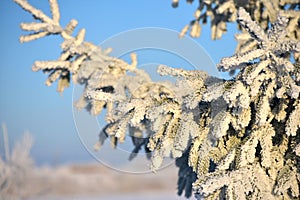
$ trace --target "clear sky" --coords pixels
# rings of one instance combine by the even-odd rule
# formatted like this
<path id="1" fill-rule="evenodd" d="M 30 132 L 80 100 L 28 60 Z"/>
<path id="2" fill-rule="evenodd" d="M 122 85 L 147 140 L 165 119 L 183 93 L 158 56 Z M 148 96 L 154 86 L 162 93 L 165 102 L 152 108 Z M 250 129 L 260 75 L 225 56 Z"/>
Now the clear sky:
<path id="1" fill-rule="evenodd" d="M 20 8 L 11 0 L 0 0 L 0 24 L 1 30 L 0 45 L 0 123 L 6 123 L 10 137 L 11 143 L 20 138 L 24 130 L 28 130 L 36 138 L 32 153 L 38 164 L 57 164 L 63 162 L 78 162 L 92 160 L 91 156 L 86 152 L 78 137 L 72 115 L 72 85 L 60 96 L 56 91 L 56 86 L 48 87 L 43 84 L 47 77 L 40 72 L 36 73 L 31 71 L 31 66 L 35 60 L 52 60 L 58 58 L 60 54 L 60 46 L 61 38 L 54 36 L 23 44 L 19 44 L 18 37 L 23 34 L 19 27 L 20 22 L 32 22 L 32 17 Z M 180 31 L 193 17 L 193 13 L 198 5 L 187 5 L 184 0 L 176 10 L 171 7 L 171 0 L 153 0 L 149 1 L 135 0 L 128 1 L 120 0 L 107 1 L 91 0 L 59 0 L 61 15 L 61 24 L 65 25 L 73 18 L 77 19 L 79 23 L 77 31 L 81 28 L 86 28 L 86 40 L 98 44 L 115 34 L 137 28 L 150 27 L 157 27 Z M 208 53 L 216 64 L 222 57 L 233 55 L 236 43 L 233 37 L 236 32 L 235 25 L 230 26 L 228 34 L 223 35 L 222 40 L 211 41 L 209 25 L 204 25 L 200 39 L 195 39 Z M 48 0 L 28 0 L 35 6 L 49 14 Z M 2 135 L 0 135 L 0 144 L 2 144 Z"/>

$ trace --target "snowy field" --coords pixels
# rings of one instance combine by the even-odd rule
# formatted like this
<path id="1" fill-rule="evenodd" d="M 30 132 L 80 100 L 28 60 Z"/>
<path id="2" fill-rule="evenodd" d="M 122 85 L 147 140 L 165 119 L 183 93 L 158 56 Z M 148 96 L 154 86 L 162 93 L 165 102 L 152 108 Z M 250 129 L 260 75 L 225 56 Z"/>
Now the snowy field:
<path id="1" fill-rule="evenodd" d="M 106 196 L 94 196 L 90 197 L 86 196 L 74 197 L 51 197 L 33 198 L 28 200 L 186 200 L 186 198 L 177 196 L 176 194 L 164 193 L 163 192 L 159 194 L 150 193 L 140 194 L 126 194 L 122 195 Z M 192 200 L 194 200 L 194 198 L 189 198 Z"/>
<path id="2" fill-rule="evenodd" d="M 177 170 L 174 165 L 156 173 L 136 174 L 121 173 L 107 168 L 101 165 L 87 164 L 78 165 L 66 165 L 58 167 L 35 167 L 28 169 L 21 175 L 15 174 L 15 177 L 11 177 L 12 181 L 11 187 L 7 189 L 6 197 L 23 197 L 20 199 L 33 200 L 166 200 L 170 199 L 175 200 L 186 200 L 184 196 L 179 197 L 177 194 Z M 0 200 L 2 195 L 0 193 Z"/>

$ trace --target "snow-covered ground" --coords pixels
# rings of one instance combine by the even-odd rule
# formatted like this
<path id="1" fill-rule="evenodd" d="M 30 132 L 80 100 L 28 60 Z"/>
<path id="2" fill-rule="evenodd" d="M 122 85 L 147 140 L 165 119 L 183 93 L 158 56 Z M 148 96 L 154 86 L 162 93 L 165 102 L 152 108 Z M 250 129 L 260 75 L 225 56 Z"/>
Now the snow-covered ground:
<path id="1" fill-rule="evenodd" d="M 166 193 L 162 192 L 163 193 L 155 193 L 135 194 L 127 194 L 121 195 L 101 196 L 88 196 L 68 197 L 48 197 L 36 198 L 28 199 L 31 200 L 186 200 L 186 198 L 184 197 L 180 197 L 175 194 Z M 189 198 L 192 200 L 194 200 L 194 198 Z"/>
<path id="2" fill-rule="evenodd" d="M 20 184 L 13 184 L 7 194 L 9 196 L 20 197 L 27 200 L 103 200 L 166 200 L 170 199 L 175 200 L 183 200 L 187 198 L 177 196 L 177 170 L 174 165 L 155 173 L 135 174 L 121 173 L 98 164 L 76 164 L 74 165 L 65 165 L 58 167 L 35 167 L 31 170 L 27 170 L 26 174 L 22 178 Z M 17 186 L 21 184 L 21 187 Z M 18 177 L 15 178 L 17 181 Z"/>

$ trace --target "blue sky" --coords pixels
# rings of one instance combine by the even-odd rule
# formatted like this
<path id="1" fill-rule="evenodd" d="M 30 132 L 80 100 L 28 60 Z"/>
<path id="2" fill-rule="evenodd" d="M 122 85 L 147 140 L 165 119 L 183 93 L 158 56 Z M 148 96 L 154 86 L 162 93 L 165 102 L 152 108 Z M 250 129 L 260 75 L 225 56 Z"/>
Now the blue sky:
<path id="1" fill-rule="evenodd" d="M 0 90 L 1 94 L 0 105 L 0 123 L 6 122 L 9 133 L 11 143 L 20 138 L 24 130 L 28 130 L 35 137 L 35 143 L 31 153 L 38 164 L 58 164 L 64 162 L 74 162 L 89 161 L 93 159 L 85 150 L 78 137 L 73 119 L 72 108 L 72 86 L 61 95 L 57 94 L 55 85 L 51 87 L 44 86 L 46 76 L 40 72 L 36 73 L 31 71 L 31 66 L 35 60 L 52 60 L 58 58 L 60 54 L 60 46 L 61 38 L 54 36 L 23 44 L 19 44 L 18 37 L 23 34 L 19 27 L 20 22 L 32 22 L 32 17 L 20 8 L 12 0 L 0 0 L 0 24 L 1 30 L 0 45 Z M 86 28 L 86 40 L 98 44 L 112 36 L 122 32 L 137 28 L 150 27 L 159 27 L 179 31 L 192 19 L 196 4 L 188 5 L 183 0 L 177 9 L 171 8 L 171 0 L 153 0 L 149 1 L 133 0 L 129 1 L 117 0 L 113 1 L 83 0 L 74 1 L 70 0 L 59 0 L 61 15 L 61 24 L 65 25 L 73 18 L 77 19 L 79 23 L 77 31 L 81 28 Z M 209 25 L 204 25 L 200 39 L 195 39 L 207 52 L 216 64 L 222 57 L 233 55 L 236 43 L 232 37 L 236 31 L 235 25 L 231 25 L 228 33 L 223 36 L 222 40 L 211 41 Z M 48 0 L 28 0 L 34 5 L 49 14 Z M 2 144 L 2 137 L 0 137 L 0 144 Z"/>

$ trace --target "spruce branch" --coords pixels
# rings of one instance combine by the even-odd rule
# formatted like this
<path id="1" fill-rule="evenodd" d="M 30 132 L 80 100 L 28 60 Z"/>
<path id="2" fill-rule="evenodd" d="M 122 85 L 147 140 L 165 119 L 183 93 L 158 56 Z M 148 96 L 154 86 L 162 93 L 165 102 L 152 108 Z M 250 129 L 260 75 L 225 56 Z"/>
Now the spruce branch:
<path id="1" fill-rule="evenodd" d="M 88 109 L 92 115 L 98 115 L 106 108 L 106 126 L 100 133 L 95 149 L 99 149 L 108 137 L 114 147 L 125 140 L 128 134 L 135 146 L 129 159 L 133 158 L 144 147 L 147 152 L 151 152 L 151 166 L 154 171 L 160 167 L 165 157 L 174 157 L 179 170 L 178 194 L 185 192 L 186 197 L 190 197 L 193 191 L 199 198 L 216 199 L 268 199 L 299 198 L 299 144 L 300 138 L 299 96 L 300 92 L 299 79 L 299 40 L 298 33 L 291 36 L 290 31 L 295 32 L 300 26 L 294 21 L 299 18 L 295 5 L 299 1 L 289 0 L 276 1 L 273 5 L 267 0 L 255 1 L 209 1 L 199 1 L 199 7 L 195 14 L 195 20 L 182 31 L 187 32 L 191 27 L 191 36 L 200 35 L 200 22 L 204 23 L 211 17 L 212 38 L 219 38 L 226 30 L 226 23 L 237 20 L 243 32 L 236 37 L 241 42 L 237 53 L 230 57 L 222 59 L 218 66 L 221 71 L 239 70 L 238 74 L 229 81 L 210 76 L 205 72 L 198 70 L 191 71 L 163 66 L 158 66 L 158 74 L 165 76 L 172 76 L 176 78 L 176 84 L 165 82 L 153 82 L 146 72 L 137 68 L 137 55 L 131 54 L 131 63 L 109 56 L 110 49 L 105 50 L 85 40 L 85 28 L 72 36 L 78 21 L 72 20 L 63 28 L 59 22 L 60 17 L 58 5 L 55 0 L 49 0 L 52 17 L 33 7 L 25 0 L 14 0 L 23 8 L 41 22 L 22 23 L 21 28 L 32 33 L 21 38 L 21 43 L 49 35 L 60 35 L 64 40 L 61 45 L 62 51 L 60 57 L 53 61 L 36 61 L 33 67 L 34 71 L 42 71 L 50 74 L 45 84 L 50 85 L 58 79 L 58 91 L 62 92 L 71 82 L 85 86 L 82 94 L 75 107 Z M 178 6 L 178 0 L 172 2 L 174 7 Z M 287 11 L 281 11 L 282 7 L 288 7 Z M 271 23 L 271 29 L 267 26 Z M 291 55 L 295 60 L 291 61 Z"/>

